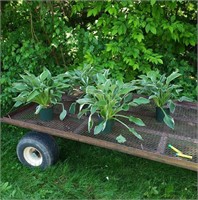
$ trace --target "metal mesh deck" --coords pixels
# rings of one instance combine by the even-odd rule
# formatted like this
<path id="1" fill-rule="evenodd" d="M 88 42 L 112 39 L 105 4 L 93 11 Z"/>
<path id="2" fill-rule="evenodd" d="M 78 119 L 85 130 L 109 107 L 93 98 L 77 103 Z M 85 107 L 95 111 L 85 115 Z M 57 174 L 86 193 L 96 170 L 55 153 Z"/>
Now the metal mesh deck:
<path id="1" fill-rule="evenodd" d="M 181 105 L 177 105 L 175 112 L 173 116 L 175 120 L 175 128 L 176 129 L 172 130 L 163 123 L 158 123 L 155 119 L 155 108 L 151 105 L 145 105 L 136 107 L 125 113 L 125 115 L 131 115 L 138 117 L 142 119 L 146 125 L 145 127 L 141 127 L 137 126 L 132 123 L 128 122 L 127 123 L 130 127 L 134 127 L 138 133 L 140 133 L 144 140 L 142 141 L 138 139 L 123 126 L 117 122 L 115 122 L 112 133 L 106 134 L 102 134 L 94 135 L 92 130 L 89 134 L 87 128 L 87 117 L 83 117 L 82 119 L 77 119 L 76 115 L 69 115 L 62 121 L 59 120 L 59 114 L 61 111 L 61 107 L 59 106 L 54 107 L 55 116 L 53 120 L 49 122 L 43 122 L 39 120 L 37 115 L 34 114 L 36 105 L 25 106 L 27 107 L 18 110 L 12 114 L 9 115 L 10 124 L 12 124 L 12 120 L 14 120 L 16 124 L 22 127 L 25 124 L 31 124 L 31 128 L 32 127 L 37 124 L 37 131 L 39 126 L 39 131 L 44 132 L 42 127 L 47 127 L 54 130 L 57 130 L 63 134 L 62 136 L 68 132 L 70 132 L 74 135 L 80 136 L 84 136 L 89 139 L 90 138 L 99 139 L 99 142 L 103 145 L 97 145 L 105 147 L 105 142 L 108 142 L 119 145 L 118 147 L 122 148 L 123 146 L 140 150 L 143 152 L 148 152 L 153 153 L 150 155 L 160 155 L 165 156 L 164 160 L 165 159 L 169 158 L 177 160 L 188 161 L 185 163 L 198 163 L 198 151 L 197 144 L 198 146 L 197 131 L 197 106 Z M 185 154 L 192 155 L 193 159 L 192 160 L 184 158 L 179 157 L 175 157 L 175 152 L 168 148 L 168 144 L 173 145 Z M 120 144 L 116 141 L 116 137 L 121 134 L 128 140 L 124 144 Z M 67 110 L 72 102 L 65 101 L 64 103 Z M 97 117 L 93 120 L 97 123 Z M 16 120 L 19 121 L 19 124 L 16 123 Z M 56 135 L 54 131 L 53 130 L 53 135 Z M 156 160 L 153 157 L 152 160 Z M 69 138 L 68 136 L 65 138 Z M 146 157 L 145 155 L 142 157 Z M 149 154 L 148 157 L 149 160 Z"/>

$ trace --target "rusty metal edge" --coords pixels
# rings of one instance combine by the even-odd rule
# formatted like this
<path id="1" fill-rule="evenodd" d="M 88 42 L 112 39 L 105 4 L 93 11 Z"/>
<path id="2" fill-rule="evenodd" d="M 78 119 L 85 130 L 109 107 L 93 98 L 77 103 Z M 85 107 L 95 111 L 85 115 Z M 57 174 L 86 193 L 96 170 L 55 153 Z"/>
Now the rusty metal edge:
<path id="1" fill-rule="evenodd" d="M 31 103 L 17 108 L 15 108 L 17 109 L 9 113 L 7 113 L 5 117 L 8 117 L 13 116 L 23 111 L 36 105 L 37 104 Z"/>
<path id="2" fill-rule="evenodd" d="M 123 145 L 110 142 L 86 136 L 76 134 L 72 132 L 66 132 L 55 129 L 50 128 L 24 122 L 18 120 L 14 120 L 9 118 L 3 117 L 4 118 L 0 118 L 0 121 L 6 123 L 24 128 L 30 129 L 41 132 L 50 134 L 54 136 L 58 136 L 64 138 L 81 142 L 101 147 L 108 149 L 114 150 L 132 155 L 136 156 L 141 157 L 155 161 L 180 167 L 192 170 L 194 171 L 198 171 L 198 164 L 194 163 L 184 160 L 179 160 L 168 156 L 162 155 L 158 153 L 154 153 L 142 150 L 137 149 L 132 147 L 128 147 Z"/>

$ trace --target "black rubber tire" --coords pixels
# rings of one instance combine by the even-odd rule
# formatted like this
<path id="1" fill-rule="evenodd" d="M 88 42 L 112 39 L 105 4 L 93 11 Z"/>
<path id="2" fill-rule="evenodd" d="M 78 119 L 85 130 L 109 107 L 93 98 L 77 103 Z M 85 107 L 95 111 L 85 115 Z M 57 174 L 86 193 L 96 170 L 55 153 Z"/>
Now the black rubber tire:
<path id="1" fill-rule="evenodd" d="M 44 169 L 56 163 L 58 159 L 59 155 L 59 152 L 58 147 L 54 138 L 50 135 L 43 133 L 33 131 L 29 131 L 24 137 L 22 137 L 17 146 L 17 150 L 16 148 L 18 158 L 21 163 L 26 166 L 31 167 L 39 167 L 42 169 Z M 30 159 L 28 162 L 26 151 L 27 153 L 27 149 L 36 149 L 34 157 L 35 157 L 35 155 L 41 160 L 35 165 L 33 165 L 33 161 L 32 163 Z M 37 156 L 36 151 L 39 155 Z"/>

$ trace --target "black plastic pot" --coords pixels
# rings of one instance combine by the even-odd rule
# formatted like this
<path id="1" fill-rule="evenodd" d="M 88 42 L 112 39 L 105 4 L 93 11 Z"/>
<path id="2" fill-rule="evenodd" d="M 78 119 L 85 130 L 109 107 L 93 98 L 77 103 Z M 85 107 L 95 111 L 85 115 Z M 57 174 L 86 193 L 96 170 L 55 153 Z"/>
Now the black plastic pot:
<path id="1" fill-rule="evenodd" d="M 165 118 L 164 112 L 163 112 L 161 107 L 156 107 L 156 120 L 159 122 L 163 122 L 164 116 Z M 163 108 L 163 109 L 166 113 L 167 114 L 168 114 L 169 116 L 170 112 L 169 108 Z"/>
<path id="2" fill-rule="evenodd" d="M 48 107 L 50 108 L 44 108 L 40 110 L 39 115 L 40 120 L 45 121 L 51 121 L 53 118 L 53 107 Z"/>
<path id="3" fill-rule="evenodd" d="M 112 119 L 108 120 L 107 121 L 106 126 L 104 130 L 99 133 L 108 133 L 112 132 L 112 129 L 114 124 L 114 120 Z M 104 120 L 100 117 L 99 118 L 99 123 L 102 121 Z"/>

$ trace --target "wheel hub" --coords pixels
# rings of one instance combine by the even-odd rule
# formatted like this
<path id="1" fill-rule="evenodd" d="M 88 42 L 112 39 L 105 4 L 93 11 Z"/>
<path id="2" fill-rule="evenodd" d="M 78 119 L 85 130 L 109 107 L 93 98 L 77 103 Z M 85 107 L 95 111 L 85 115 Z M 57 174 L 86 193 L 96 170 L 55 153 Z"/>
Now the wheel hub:
<path id="1" fill-rule="evenodd" d="M 39 150 L 33 147 L 26 147 L 24 150 L 23 154 L 25 159 L 30 165 L 35 166 L 40 166 L 42 163 L 43 159 L 42 155 Z"/>

